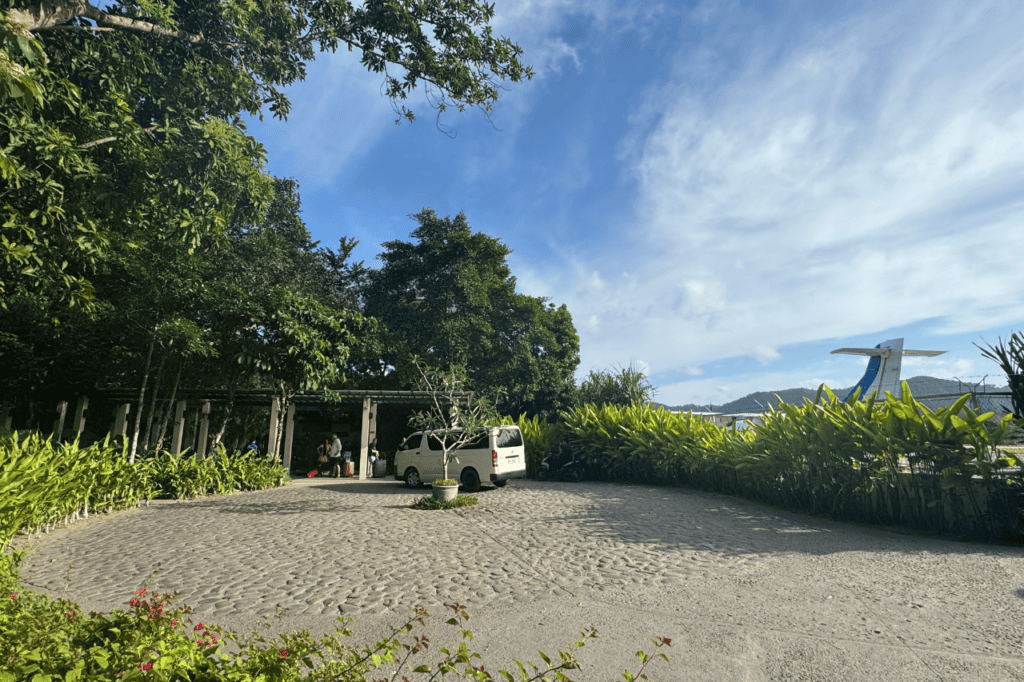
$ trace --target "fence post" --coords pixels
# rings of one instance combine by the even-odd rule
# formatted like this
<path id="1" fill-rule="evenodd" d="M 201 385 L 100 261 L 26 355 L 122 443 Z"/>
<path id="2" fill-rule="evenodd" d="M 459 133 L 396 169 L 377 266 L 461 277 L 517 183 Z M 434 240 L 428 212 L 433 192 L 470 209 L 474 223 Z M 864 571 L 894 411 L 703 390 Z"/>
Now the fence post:
<path id="1" fill-rule="evenodd" d="M 68 401 L 61 401 L 57 403 L 56 411 L 56 415 L 51 436 L 54 441 L 61 441 L 63 435 L 64 425 L 67 413 Z"/>
<path id="2" fill-rule="evenodd" d="M 267 450 L 268 454 L 272 452 L 276 455 L 275 450 L 277 446 L 277 438 L 279 426 L 279 415 L 281 408 L 280 399 L 274 398 L 271 405 L 270 411 L 269 430 Z"/>
<path id="3" fill-rule="evenodd" d="M 124 438 L 126 433 L 128 415 L 131 403 L 123 403 L 118 405 L 114 409 L 114 422 L 111 434 L 114 439 L 120 438 Z"/>
<path id="4" fill-rule="evenodd" d="M 359 474 L 359 479 L 364 481 L 367 477 L 368 457 L 368 440 L 370 428 L 370 418 L 371 400 L 368 396 L 363 399 L 361 426 L 361 438 L 359 456 L 360 467 Z"/>
<path id="5" fill-rule="evenodd" d="M 179 400 L 175 408 L 175 414 L 171 442 L 171 452 L 176 455 L 181 453 L 185 420 L 186 400 Z"/>
<path id="6" fill-rule="evenodd" d="M 278 459 L 282 462 L 282 466 L 289 471 L 291 470 L 291 463 L 292 449 L 295 426 L 294 427 L 296 406 L 293 403 L 288 405 L 286 412 L 284 439 L 282 448 L 283 456 Z"/>
<path id="7" fill-rule="evenodd" d="M 211 409 L 211 402 L 207 400 L 202 402 L 200 423 L 198 439 L 196 445 L 196 456 L 199 460 L 205 458 L 207 453 L 207 445 L 209 426 L 209 417 Z"/>
<path id="8" fill-rule="evenodd" d="M 78 439 L 84 431 L 86 416 L 86 411 L 89 405 L 89 398 L 86 396 L 81 396 L 77 401 L 74 414 L 72 427 L 74 431 L 74 438 Z"/>

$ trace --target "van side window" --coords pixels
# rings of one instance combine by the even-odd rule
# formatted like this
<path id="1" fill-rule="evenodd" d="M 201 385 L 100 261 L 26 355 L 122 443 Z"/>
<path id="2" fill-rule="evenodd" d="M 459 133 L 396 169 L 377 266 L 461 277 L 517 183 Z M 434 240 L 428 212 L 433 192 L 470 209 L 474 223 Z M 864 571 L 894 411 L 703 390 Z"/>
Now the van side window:
<path id="1" fill-rule="evenodd" d="M 518 447 L 523 446 L 523 441 L 521 431 L 517 428 L 515 429 L 500 429 L 497 439 L 497 447 L 501 448 Z"/>
<path id="2" fill-rule="evenodd" d="M 489 449 L 489 436 L 486 432 L 469 441 L 469 442 L 462 447 L 465 449 Z"/>
<path id="3" fill-rule="evenodd" d="M 436 434 L 431 433 L 428 438 L 429 449 L 436 451 L 441 451 L 445 448 L 440 439 Z"/>
<path id="4" fill-rule="evenodd" d="M 419 448 L 421 443 L 422 438 L 422 434 L 414 434 L 405 440 L 402 445 L 402 451 L 410 450 Z"/>

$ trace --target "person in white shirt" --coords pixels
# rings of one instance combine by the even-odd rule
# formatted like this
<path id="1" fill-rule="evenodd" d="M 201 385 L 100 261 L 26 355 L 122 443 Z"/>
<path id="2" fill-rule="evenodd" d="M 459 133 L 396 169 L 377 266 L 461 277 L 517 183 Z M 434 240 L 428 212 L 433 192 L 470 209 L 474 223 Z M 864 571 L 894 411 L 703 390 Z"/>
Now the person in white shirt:
<path id="1" fill-rule="evenodd" d="M 341 473 L 340 462 L 341 453 L 342 449 L 342 445 L 338 434 L 333 434 L 333 438 L 328 455 L 329 457 L 329 461 L 332 467 L 332 477 L 340 477 Z"/>

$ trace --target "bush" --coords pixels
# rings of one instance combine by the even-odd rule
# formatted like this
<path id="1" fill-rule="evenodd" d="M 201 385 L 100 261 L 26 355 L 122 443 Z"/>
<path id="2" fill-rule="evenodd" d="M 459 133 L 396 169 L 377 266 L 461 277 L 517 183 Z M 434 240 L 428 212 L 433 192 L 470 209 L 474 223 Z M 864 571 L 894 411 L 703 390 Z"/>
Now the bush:
<path id="1" fill-rule="evenodd" d="M 137 506 L 140 501 L 156 497 L 185 499 L 207 494 L 221 494 L 237 490 L 256 490 L 283 485 L 288 479 L 286 469 L 261 458 L 244 454 L 228 455 L 222 447 L 211 457 L 199 461 L 187 454 L 176 455 L 166 452 L 140 458 L 133 464 L 128 461 L 127 452 L 106 441 L 83 448 L 76 442 L 57 444 L 37 432 L 21 438 L 15 433 L 7 437 L 0 437 L 0 548 L 6 547 L 16 532 L 50 528 L 59 523 L 67 523 L 96 511 L 109 511 Z"/>
<path id="2" fill-rule="evenodd" d="M 1024 538 L 1024 481 L 1019 466 L 1024 458 L 996 449 L 1011 426 L 1010 415 L 992 425 L 993 413 L 977 414 L 967 407 L 968 394 L 951 406 L 933 411 L 915 400 L 904 381 L 901 399 L 888 394 L 883 398 L 843 403 L 826 387 L 802 406 L 781 404 L 779 409 L 763 415 L 762 423 L 742 431 L 722 428 L 689 414 L 675 414 L 648 406 L 587 405 L 560 413 L 559 433 L 573 444 L 575 454 L 592 478 L 663 484 L 685 484 L 748 497 L 789 508 L 853 520 L 907 525 L 956 537 Z"/>
<path id="3" fill-rule="evenodd" d="M 430 680 L 450 673 L 466 679 L 490 680 L 478 655 L 467 647 L 473 633 L 464 627 L 468 616 L 464 608 L 456 603 L 448 620 L 462 635 L 457 647 L 434 649 L 440 654 L 433 664 L 421 662 L 427 655 L 427 640 L 412 634 L 416 624 L 424 625 L 428 612 L 418 608 L 405 624 L 377 642 L 362 646 L 347 643 L 352 633 L 342 618 L 334 633 L 315 640 L 306 630 L 267 639 L 259 630 L 243 637 L 209 623 L 193 621 L 190 608 L 176 606 L 176 595 L 150 593 L 145 587 L 135 592 L 127 609 L 85 616 L 78 605 L 66 599 L 55 600 L 22 589 L 16 575 L 20 555 L 0 557 L 0 682 L 61 679 L 70 682 L 81 680 L 119 682 L 134 680 L 199 680 L 245 682 L 279 682 L 305 680 L 364 682 L 373 670 L 404 665 L 406 676 L 417 673 Z M 521 663 L 519 680 L 570 679 L 565 673 L 580 668 L 575 652 L 597 633 L 592 630 L 582 633 L 579 641 L 558 651 L 554 659 L 539 651 L 544 664 Z M 628 679 L 639 678 L 653 659 L 669 660 L 662 652 L 653 657 L 638 651 L 642 667 Z M 656 648 L 671 646 L 668 638 L 653 639 Z M 511 673 L 500 671 L 501 679 L 515 680 Z"/>
<path id="4" fill-rule="evenodd" d="M 452 500 L 445 500 L 428 495 L 416 501 L 411 507 L 419 510 L 426 510 L 449 509 L 463 507 L 478 505 L 478 497 L 467 495 L 458 495 Z"/>

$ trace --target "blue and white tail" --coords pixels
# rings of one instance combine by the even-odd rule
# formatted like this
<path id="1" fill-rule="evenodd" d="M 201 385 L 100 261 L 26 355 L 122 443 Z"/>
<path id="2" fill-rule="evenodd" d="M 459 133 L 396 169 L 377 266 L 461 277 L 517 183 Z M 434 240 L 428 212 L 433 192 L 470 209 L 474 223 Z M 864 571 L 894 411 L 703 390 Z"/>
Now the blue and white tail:
<path id="1" fill-rule="evenodd" d="M 887 390 L 897 397 L 901 396 L 900 372 L 903 356 L 924 356 L 931 357 L 943 354 L 945 351 L 904 350 L 902 338 L 885 341 L 872 348 L 842 348 L 834 350 L 830 354 L 843 354 L 864 355 L 870 357 L 865 374 L 842 401 L 847 403 L 856 393 L 861 401 L 874 391 L 881 398 Z"/>

